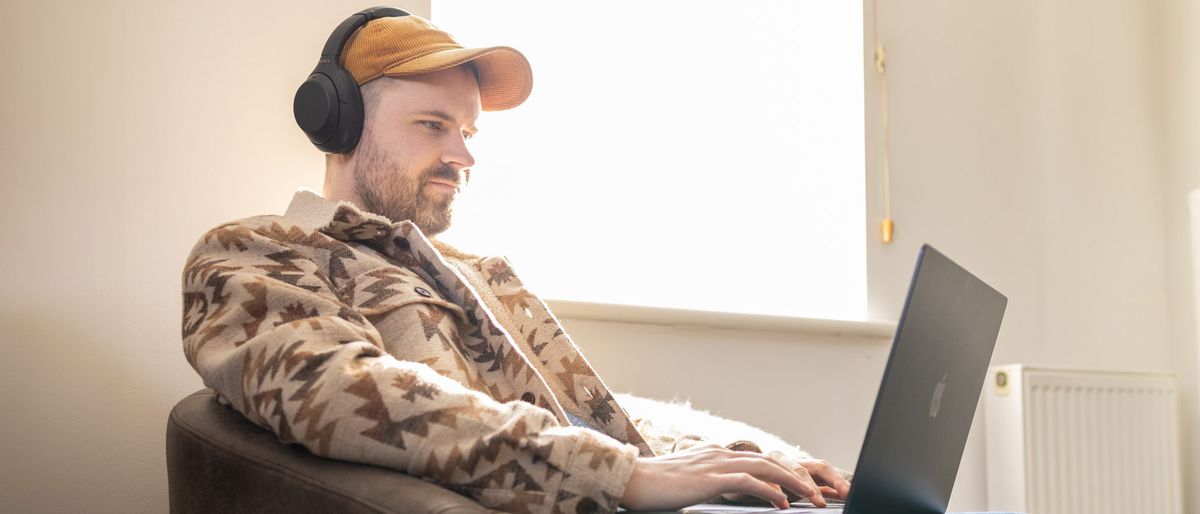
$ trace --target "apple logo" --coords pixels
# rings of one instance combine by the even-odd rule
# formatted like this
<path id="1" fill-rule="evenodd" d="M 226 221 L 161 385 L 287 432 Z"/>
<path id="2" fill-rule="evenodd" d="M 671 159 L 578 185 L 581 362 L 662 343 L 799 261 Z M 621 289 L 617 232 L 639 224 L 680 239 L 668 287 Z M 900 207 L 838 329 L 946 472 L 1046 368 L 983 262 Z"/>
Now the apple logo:
<path id="1" fill-rule="evenodd" d="M 932 418 L 936 418 L 940 410 L 944 391 L 946 386 L 946 382 L 948 375 L 948 371 L 942 378 L 940 382 L 935 387 L 930 406 L 929 415 Z"/>

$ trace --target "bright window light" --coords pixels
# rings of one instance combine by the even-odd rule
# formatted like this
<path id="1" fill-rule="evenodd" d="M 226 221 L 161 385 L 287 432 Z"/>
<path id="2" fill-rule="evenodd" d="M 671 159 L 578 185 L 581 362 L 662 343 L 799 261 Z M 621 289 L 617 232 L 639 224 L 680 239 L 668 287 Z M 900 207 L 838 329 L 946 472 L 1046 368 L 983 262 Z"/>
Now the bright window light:
<path id="1" fill-rule="evenodd" d="M 442 239 L 468 252 L 507 256 L 528 287 L 543 298 L 832 319 L 866 319 L 862 3 L 838 0 L 536 2 L 495 0 L 433 0 L 433 22 L 467 46 L 508 45 L 523 51 L 533 66 L 535 82 L 531 99 L 513 111 L 483 114 L 471 147 L 477 161 L 470 183 L 456 204 L 455 223 Z"/>

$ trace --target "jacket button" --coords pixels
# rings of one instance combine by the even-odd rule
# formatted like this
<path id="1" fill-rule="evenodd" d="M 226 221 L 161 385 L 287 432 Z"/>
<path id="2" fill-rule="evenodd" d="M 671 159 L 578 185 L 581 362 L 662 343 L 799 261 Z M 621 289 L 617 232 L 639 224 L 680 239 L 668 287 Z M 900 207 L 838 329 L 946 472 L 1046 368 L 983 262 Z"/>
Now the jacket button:
<path id="1" fill-rule="evenodd" d="M 521 400 L 526 402 L 530 404 L 535 404 L 535 397 L 531 392 L 527 392 L 522 395 Z"/>
<path id="2" fill-rule="evenodd" d="M 406 252 L 410 251 L 410 244 L 407 239 L 399 236 L 393 238 L 393 243 L 402 251 Z"/>
<path id="3" fill-rule="evenodd" d="M 418 295 L 428 298 L 430 298 L 432 295 L 429 291 L 421 287 L 417 287 L 416 286 L 415 291 Z"/>

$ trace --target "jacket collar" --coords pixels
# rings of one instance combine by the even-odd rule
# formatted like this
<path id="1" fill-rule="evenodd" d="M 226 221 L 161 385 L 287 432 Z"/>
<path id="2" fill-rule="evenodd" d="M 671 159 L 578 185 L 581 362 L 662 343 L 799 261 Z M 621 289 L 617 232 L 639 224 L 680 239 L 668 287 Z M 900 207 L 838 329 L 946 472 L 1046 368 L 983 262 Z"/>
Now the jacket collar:
<path id="1" fill-rule="evenodd" d="M 416 225 L 407 220 L 394 223 L 385 217 L 363 210 L 351 202 L 329 200 L 310 190 L 301 188 L 294 195 L 283 217 L 298 226 L 310 230 L 318 230 L 342 241 L 359 241 L 371 243 L 380 243 L 396 233 L 424 235 Z M 437 239 L 427 239 L 433 247 L 446 257 L 474 262 L 483 259 L 478 255 L 462 251 Z"/>
<path id="2" fill-rule="evenodd" d="M 335 238 L 345 241 L 377 242 L 386 239 L 402 225 L 412 223 L 408 221 L 393 223 L 385 217 L 368 212 L 347 201 L 331 201 L 307 189 L 300 189 L 295 194 L 284 215 L 288 219 L 300 227 L 319 230 Z"/>

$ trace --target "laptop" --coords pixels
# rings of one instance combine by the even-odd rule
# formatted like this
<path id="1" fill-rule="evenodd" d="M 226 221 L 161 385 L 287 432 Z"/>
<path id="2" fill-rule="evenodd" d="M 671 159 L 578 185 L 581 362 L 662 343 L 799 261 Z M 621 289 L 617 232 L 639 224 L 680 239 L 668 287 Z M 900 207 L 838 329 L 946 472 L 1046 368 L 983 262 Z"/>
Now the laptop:
<path id="1" fill-rule="evenodd" d="M 929 245 L 922 246 L 856 467 L 851 491 L 845 503 L 821 509 L 796 502 L 786 511 L 764 506 L 705 504 L 682 509 L 687 513 L 776 512 L 807 512 L 855 514 L 943 514 L 946 510 L 1006 306 L 1007 298 Z"/>

